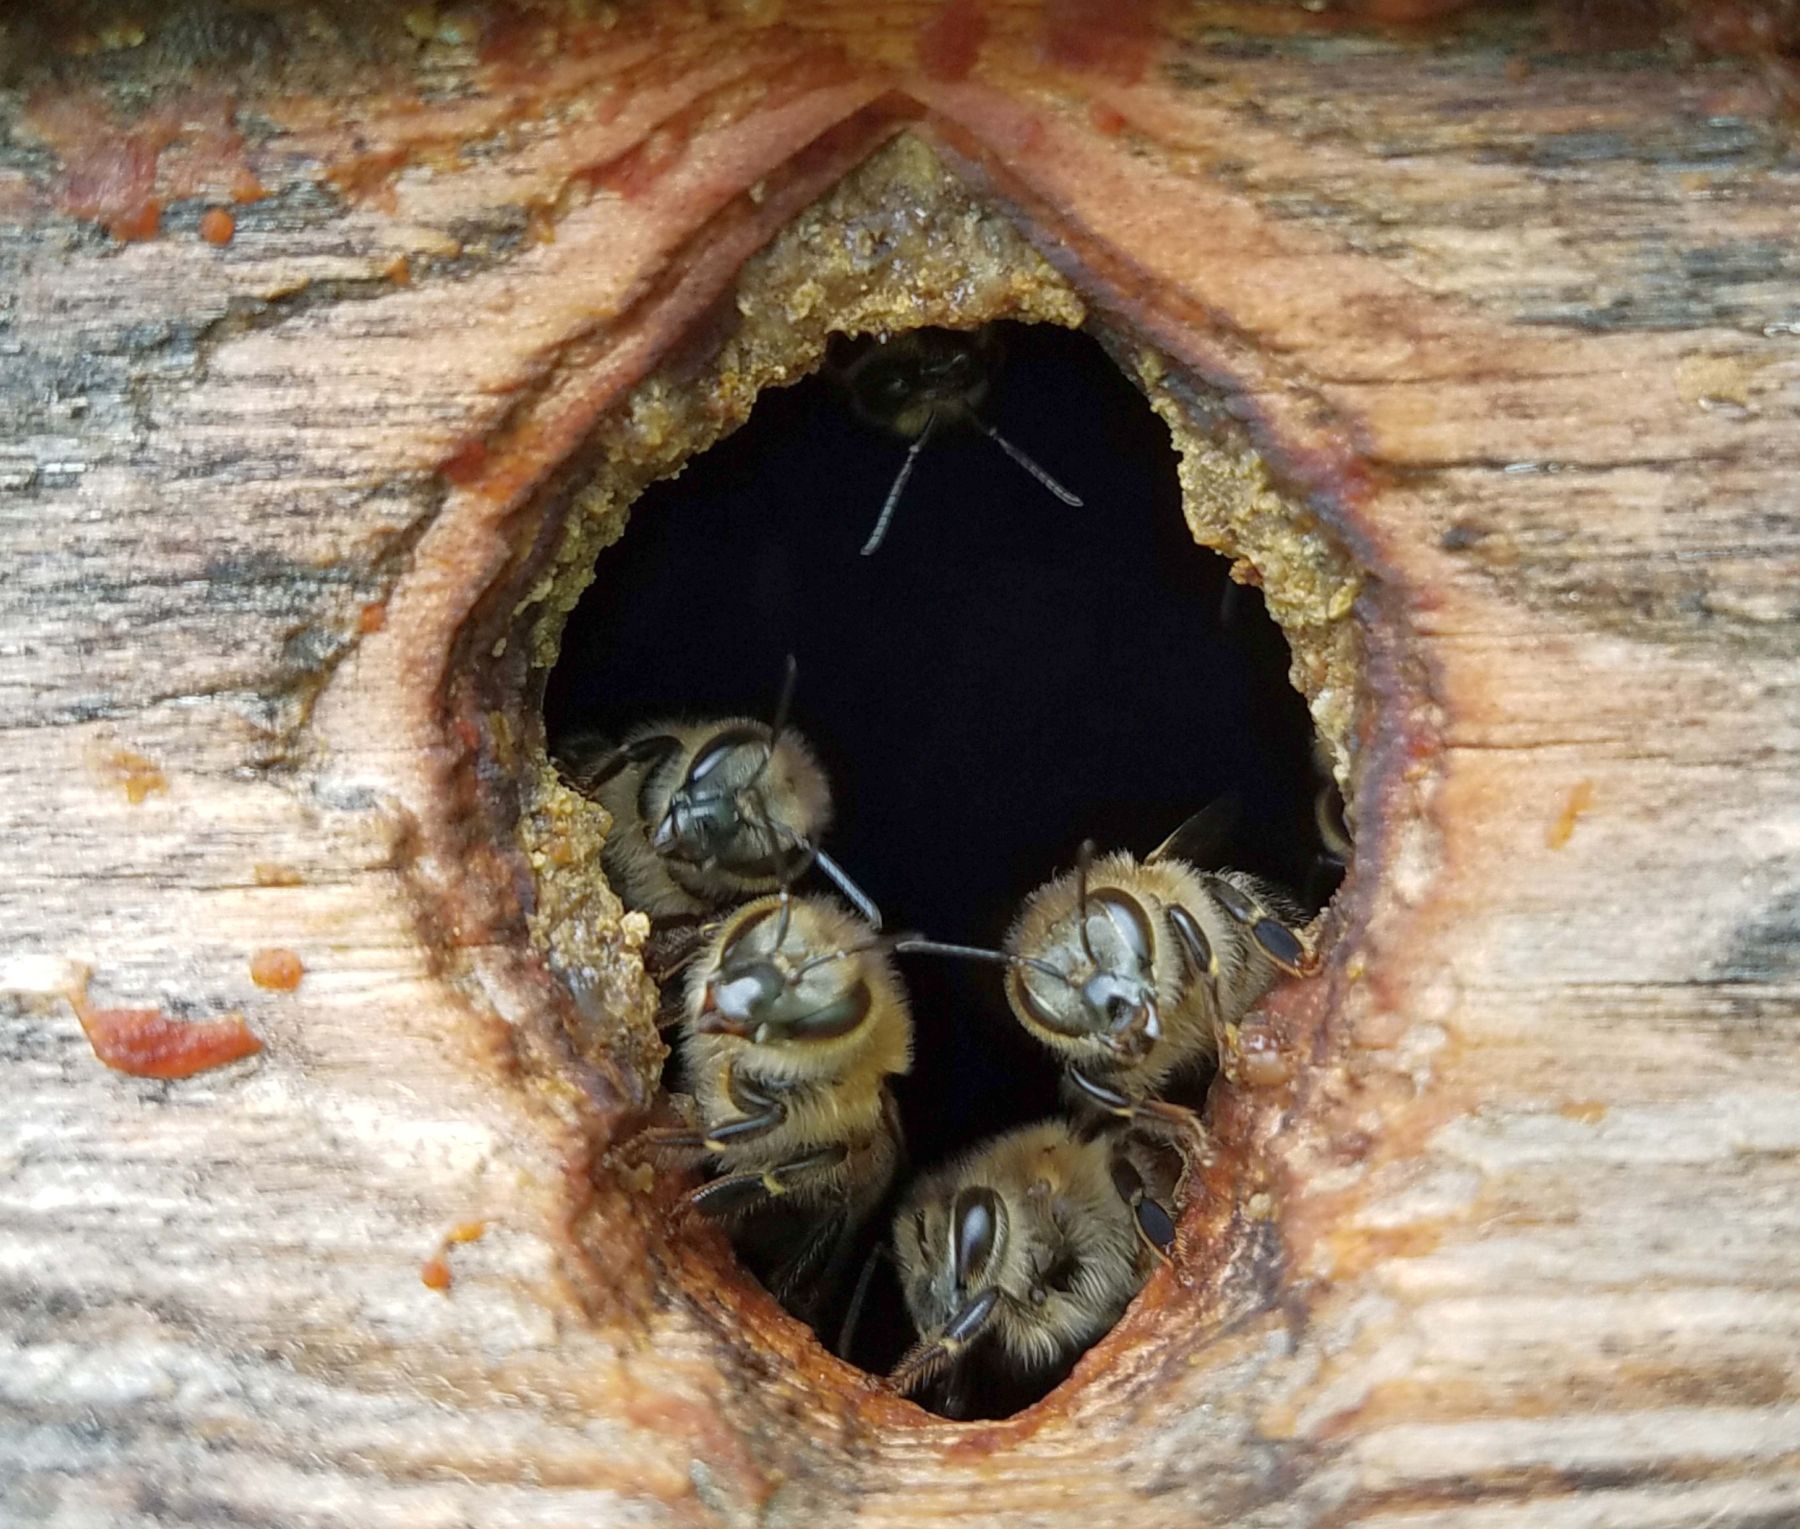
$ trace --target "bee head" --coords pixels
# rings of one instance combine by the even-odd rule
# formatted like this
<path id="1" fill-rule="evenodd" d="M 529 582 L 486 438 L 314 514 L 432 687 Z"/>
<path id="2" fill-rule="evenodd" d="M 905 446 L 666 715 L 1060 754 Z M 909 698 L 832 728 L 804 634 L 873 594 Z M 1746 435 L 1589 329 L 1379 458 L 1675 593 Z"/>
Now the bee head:
<path id="1" fill-rule="evenodd" d="M 855 408 L 867 419 L 911 438 L 920 435 L 934 413 L 947 410 L 973 410 L 984 399 L 993 367 L 991 338 L 983 331 L 969 332 L 922 328 L 873 346 L 846 371 Z"/>
<path id="2" fill-rule="evenodd" d="M 777 755 L 784 752 L 784 741 L 759 723 L 735 723 L 719 729 L 701 745 L 650 834 L 652 848 L 666 858 L 702 868 L 718 867 L 747 878 L 778 880 L 802 869 L 808 854 L 804 827 L 787 825 L 769 810 L 768 782 Z"/>
<path id="3" fill-rule="evenodd" d="M 725 930 L 713 968 L 705 978 L 694 1026 L 702 1033 L 728 1035 L 763 1045 L 823 1041 L 851 1034 L 864 1022 L 873 1006 L 873 992 L 857 957 L 879 947 L 876 939 L 845 945 L 825 942 L 809 905 L 802 903 L 802 917 L 795 919 L 796 906 L 786 890 L 746 909 Z"/>
<path id="4" fill-rule="evenodd" d="M 926 1335 L 904 1358 L 888 1380 L 891 1387 L 905 1394 L 957 1363 L 987 1329 L 1009 1295 L 1003 1282 L 1011 1228 L 1008 1208 L 1001 1194 L 985 1183 L 964 1184 L 948 1197 L 936 1193 L 914 1207 L 895 1229 L 900 1261 L 907 1274 L 906 1301 Z"/>
<path id="5" fill-rule="evenodd" d="M 1155 973 L 1156 948 L 1154 922 L 1141 901 L 1123 888 L 1108 885 L 1090 891 L 1088 885 L 1093 846 L 1084 843 L 1078 864 L 1074 905 L 1052 927 L 1042 952 L 1017 960 L 1008 974 L 1009 996 L 1021 1017 L 1069 1049 L 1072 1041 L 1099 1058 L 1127 1064 L 1145 1057 L 1161 1038 L 1161 1017 Z"/>

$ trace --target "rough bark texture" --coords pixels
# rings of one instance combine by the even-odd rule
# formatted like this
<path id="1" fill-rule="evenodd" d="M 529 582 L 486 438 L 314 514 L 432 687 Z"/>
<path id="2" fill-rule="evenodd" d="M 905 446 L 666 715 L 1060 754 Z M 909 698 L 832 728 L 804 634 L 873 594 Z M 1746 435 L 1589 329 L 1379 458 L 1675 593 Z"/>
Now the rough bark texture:
<path id="1" fill-rule="evenodd" d="M 0 1515 L 7 1523 L 1376 1525 L 1781 1525 L 1800 1517 L 1800 808 L 1799 173 L 1751 73 L 1640 54 L 1558 55 L 1528 15 L 1430 39 L 1318 32 L 1287 8 L 1200 9 L 1154 26 L 1137 5 L 986 6 L 877 15 L 796 4 L 538 31 L 467 9 L 340 25 L 325 13 L 93 33 L 9 96 L 0 159 L 0 509 L 7 553 L 0 588 L 0 1048 Z M 1102 323 L 1178 429 L 1196 534 L 1251 558 L 1293 626 L 1300 682 L 1355 773 L 1359 864 L 1328 921 L 1326 973 L 1276 992 L 1211 1104 L 1221 1151 L 1186 1216 L 1189 1250 L 1052 1400 L 1006 1423 L 958 1427 L 876 1393 L 730 1274 L 715 1242 L 665 1224 L 663 1191 L 606 1157 L 648 1101 L 656 1056 L 631 923 L 597 884 L 558 879 L 594 842 L 532 762 L 531 667 L 634 481 L 733 421 L 779 366 L 805 366 L 827 318 L 860 301 L 889 318 L 971 305 Z M 89 968 L 88 1005 L 248 1018 L 262 1053 L 180 1081 L 136 1079 L 101 1066 L 67 998 Z M 956 237 L 894 258 L 839 261 L 809 305 L 779 231 L 855 171 L 817 229 L 917 203 Z M 296 990 L 256 985 L 251 957 L 274 946 L 301 956 Z M 733 291 L 787 294 L 783 324 L 733 303 Z M 992 268 L 958 291 L 952 267 L 985 251 Z"/>

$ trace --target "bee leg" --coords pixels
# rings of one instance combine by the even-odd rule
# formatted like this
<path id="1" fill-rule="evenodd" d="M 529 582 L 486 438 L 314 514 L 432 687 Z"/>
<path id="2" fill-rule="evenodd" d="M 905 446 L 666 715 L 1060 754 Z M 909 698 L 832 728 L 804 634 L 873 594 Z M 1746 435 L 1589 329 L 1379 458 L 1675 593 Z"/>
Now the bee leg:
<path id="1" fill-rule="evenodd" d="M 680 1127 L 652 1127 L 639 1132 L 629 1143 L 630 1148 L 638 1150 L 700 1152 L 706 1148 L 706 1140 L 702 1132 Z"/>
<path id="2" fill-rule="evenodd" d="M 1209 889 L 1223 910 L 1246 929 L 1251 939 L 1266 956 L 1279 967 L 1294 975 L 1309 976 L 1318 968 L 1318 956 L 1309 950 L 1296 933 L 1277 918 L 1254 896 L 1235 884 L 1221 877 L 1209 875 L 1206 879 Z"/>
<path id="3" fill-rule="evenodd" d="M 746 1080 L 733 1068 L 727 1079 L 727 1088 L 732 1101 L 742 1113 L 738 1118 L 704 1130 L 685 1128 L 652 1128 L 640 1132 L 634 1142 L 653 1150 L 703 1151 L 716 1154 L 733 1145 L 765 1135 L 786 1122 L 786 1105 L 778 1098 Z"/>
<path id="4" fill-rule="evenodd" d="M 630 766 L 659 761 L 680 747 L 680 739 L 668 734 L 654 734 L 611 750 L 590 764 L 566 758 L 563 763 L 564 777 L 582 794 L 589 795 Z"/>
<path id="5" fill-rule="evenodd" d="M 1148 1251 L 1165 1263 L 1172 1262 L 1177 1242 L 1176 1228 L 1168 1211 L 1159 1203 L 1149 1197 L 1140 1174 L 1134 1165 L 1122 1156 L 1115 1156 L 1111 1165 L 1113 1182 L 1121 1197 L 1132 1210 L 1139 1238 Z"/>
<path id="6" fill-rule="evenodd" d="M 645 943 L 643 957 L 646 973 L 660 986 L 664 986 L 687 969 L 705 950 L 718 929 L 719 921 L 700 915 L 688 915 L 659 920 Z"/>
<path id="7" fill-rule="evenodd" d="M 787 1106 L 775 1094 L 752 1082 L 733 1066 L 727 1077 L 727 1090 L 733 1103 L 741 1113 L 738 1117 L 707 1128 L 698 1138 L 699 1145 L 716 1154 L 738 1144 L 765 1136 L 787 1122 Z"/>
<path id="8" fill-rule="evenodd" d="M 954 1364 L 983 1333 L 998 1309 L 1003 1293 L 999 1286 L 988 1286 L 955 1312 L 938 1335 L 918 1342 L 903 1357 L 886 1379 L 886 1388 L 900 1395 L 907 1395 Z"/>
<path id="9" fill-rule="evenodd" d="M 848 1211 L 839 1205 L 810 1227 L 798 1247 L 772 1270 L 767 1281 L 768 1288 L 788 1310 L 810 1322 L 816 1319 L 816 1308 L 827 1293 L 833 1277 L 847 1252 L 850 1229 Z"/>
<path id="10" fill-rule="evenodd" d="M 728 1218 L 777 1200 L 841 1167 L 848 1157 L 848 1148 L 841 1144 L 835 1144 L 763 1170 L 730 1174 L 696 1187 L 684 1196 L 684 1206 L 716 1218 Z"/>
<path id="11" fill-rule="evenodd" d="M 1221 969 L 1217 954 L 1199 922 L 1187 908 L 1177 904 L 1169 907 L 1169 920 L 1188 964 L 1196 979 L 1205 981 L 1210 996 L 1213 1034 L 1213 1047 L 1215 1056 L 1223 1045 L 1218 1023 L 1222 1007 L 1218 987 Z"/>
<path id="12" fill-rule="evenodd" d="M 877 1265 L 888 1252 L 881 1242 L 870 1248 L 861 1266 L 832 1351 L 839 1358 L 848 1360 L 861 1320 Z"/>
<path id="13" fill-rule="evenodd" d="M 1155 1123 L 1174 1130 L 1190 1139 L 1203 1158 L 1210 1156 L 1210 1145 L 1205 1128 L 1195 1112 L 1183 1106 L 1154 1098 L 1135 1099 L 1108 1085 L 1095 1080 L 1076 1067 L 1067 1068 L 1067 1076 L 1078 1094 L 1091 1104 L 1108 1113 L 1133 1123 Z"/>

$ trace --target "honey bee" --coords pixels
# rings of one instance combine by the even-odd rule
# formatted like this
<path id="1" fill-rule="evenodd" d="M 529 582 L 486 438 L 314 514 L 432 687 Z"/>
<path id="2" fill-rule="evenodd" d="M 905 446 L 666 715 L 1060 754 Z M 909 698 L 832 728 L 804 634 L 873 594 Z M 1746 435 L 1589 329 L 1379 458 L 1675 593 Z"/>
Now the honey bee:
<path id="1" fill-rule="evenodd" d="M 700 722 L 656 721 L 636 726 L 615 746 L 579 737 L 566 746 L 560 764 L 572 787 L 606 807 L 614 823 L 602 850 L 603 868 L 626 906 L 656 918 L 697 917 L 748 897 L 770 893 L 814 862 L 869 922 L 879 929 L 880 912 L 817 843 L 833 814 L 829 783 L 809 744 L 786 724 L 797 671 L 790 656 L 773 724 L 740 717 Z"/>
<path id="2" fill-rule="evenodd" d="M 857 1229 L 884 1197 L 902 1157 L 902 1137 L 888 1081 L 910 1068 L 912 1028 L 907 998 L 883 942 L 870 926 L 827 896 L 793 896 L 786 890 L 748 903 L 718 921 L 688 974 L 679 1049 L 695 1107 L 695 1127 L 646 1130 L 639 1139 L 648 1148 L 706 1155 L 716 1173 L 685 1196 L 685 1205 L 731 1225 L 739 1251 L 775 1296 L 808 1320 L 840 1269 Z"/>
<path id="3" fill-rule="evenodd" d="M 872 555 L 882 543 L 920 453 L 942 424 L 970 426 L 988 437 L 1053 495 L 1072 507 L 1082 507 L 1082 501 L 979 415 L 1000 362 L 1000 341 L 990 326 L 968 331 L 921 328 L 885 340 L 845 347 L 849 354 L 834 367 L 857 417 L 911 442 L 873 530 L 860 552 Z"/>
<path id="4" fill-rule="evenodd" d="M 1205 812 L 1194 817 L 1142 862 L 1125 851 L 1094 859 L 1092 842 L 1082 845 L 1076 870 L 1042 886 L 1026 900 L 999 952 L 907 937 L 894 949 L 1003 963 L 1009 1005 L 1025 1029 L 1062 1059 L 1075 1098 L 1128 1120 L 1158 1119 L 1197 1132 L 1193 1112 L 1158 1097 L 1170 1080 L 1217 1058 L 1220 1032 L 1247 1012 L 1282 971 L 1304 976 L 1316 969 L 1316 958 L 1290 926 L 1298 915 L 1279 893 L 1247 874 L 1229 870 L 1202 872 L 1179 854 L 1183 841 L 1204 826 Z"/>
<path id="5" fill-rule="evenodd" d="M 1329 752 L 1321 740 L 1314 739 L 1313 764 L 1318 784 L 1313 801 L 1314 830 L 1319 844 L 1305 882 L 1305 895 L 1309 905 L 1318 906 L 1327 900 L 1344 876 L 1354 852 L 1354 835 L 1345 799 L 1336 781 Z"/>
<path id="6" fill-rule="evenodd" d="M 893 1248 L 905 1303 L 920 1337 L 887 1378 L 888 1387 L 904 1395 L 946 1378 L 938 1404 L 953 1417 L 966 1414 L 970 1392 L 967 1358 L 980 1347 L 983 1373 L 1003 1387 L 1052 1383 L 1117 1321 L 1154 1266 L 1172 1250 L 1176 1233 L 1166 1205 L 1174 1186 L 1166 1157 L 1134 1132 L 1082 1131 L 1060 1118 L 1007 1132 L 918 1180 L 894 1219 Z"/>

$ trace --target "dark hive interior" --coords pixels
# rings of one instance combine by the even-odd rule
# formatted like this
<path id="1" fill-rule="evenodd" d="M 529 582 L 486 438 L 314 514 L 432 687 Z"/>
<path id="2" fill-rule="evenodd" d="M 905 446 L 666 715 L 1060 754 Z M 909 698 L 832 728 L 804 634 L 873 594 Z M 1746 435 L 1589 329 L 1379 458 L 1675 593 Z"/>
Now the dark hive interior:
<path id="1" fill-rule="evenodd" d="M 881 906 L 888 929 L 997 946 L 1021 898 L 1073 861 L 1082 838 L 1145 854 L 1195 810 L 1229 793 L 1240 806 L 1219 860 L 1273 879 L 1315 906 L 1334 884 L 1320 869 L 1309 715 L 1288 679 L 1289 650 L 1256 591 L 1230 582 L 1225 559 L 1196 547 L 1185 524 L 1169 431 L 1092 336 L 1048 326 L 1002 325 L 1003 360 L 982 414 L 1086 502 L 1067 508 L 974 430 L 940 430 L 922 455 L 882 548 L 860 557 L 906 445 L 855 417 L 828 375 L 762 394 L 747 425 L 642 496 L 623 542 L 603 555 L 603 574 L 571 618 L 543 703 L 551 752 L 573 730 L 617 731 L 653 716 L 769 715 L 789 652 L 800 665 L 792 722 L 819 750 L 837 794 L 837 822 L 826 846 Z M 915 1068 L 897 1089 L 914 1166 L 1058 1108 L 1057 1069 L 1011 1017 L 995 969 L 913 957 L 903 964 L 916 1024 Z M 896 1293 L 883 1275 L 851 1357 L 871 1368 L 885 1367 L 910 1335 Z"/>

